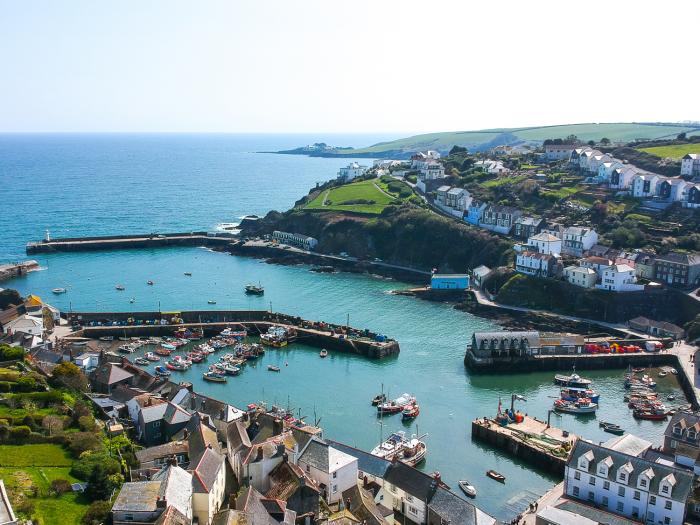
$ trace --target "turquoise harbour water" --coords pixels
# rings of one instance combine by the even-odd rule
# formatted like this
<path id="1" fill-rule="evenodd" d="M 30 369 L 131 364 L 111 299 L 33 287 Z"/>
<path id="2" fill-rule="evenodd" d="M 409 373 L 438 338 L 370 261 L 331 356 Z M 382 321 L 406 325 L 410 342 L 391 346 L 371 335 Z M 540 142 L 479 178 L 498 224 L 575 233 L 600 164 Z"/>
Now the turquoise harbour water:
<path id="1" fill-rule="evenodd" d="M 466 478 L 475 484 L 479 493 L 474 503 L 501 520 L 510 520 L 557 480 L 470 438 L 470 423 L 474 418 L 495 413 L 500 396 L 506 405 L 514 391 L 528 399 L 519 405 L 522 410 L 544 420 L 558 390 L 552 381 L 553 372 L 499 376 L 471 375 L 463 366 L 465 346 L 474 331 L 498 328 L 494 323 L 453 309 L 449 306 L 388 293 L 407 284 L 376 277 L 351 274 L 316 274 L 306 266 L 285 267 L 197 248 L 166 249 L 58 254 L 38 257 L 44 270 L 1 284 L 24 293 L 35 293 L 64 310 L 135 310 L 267 308 L 307 318 L 344 324 L 349 313 L 352 326 L 369 328 L 400 340 L 400 356 L 380 361 L 335 353 L 321 360 L 317 349 L 297 344 L 281 350 L 269 350 L 261 360 L 224 384 L 207 383 L 201 380 L 202 364 L 174 377 L 193 381 L 197 390 L 240 406 L 263 400 L 298 409 L 312 421 L 315 413 L 327 436 L 368 450 L 378 443 L 382 429 L 370 400 L 383 387 L 392 397 L 408 391 L 418 396 L 422 413 L 411 425 L 404 425 L 398 415 L 383 418 L 383 433 L 401 429 L 409 433 L 427 433 L 428 457 L 422 468 L 429 473 L 437 469 L 456 490 L 456 480 Z M 195 137 L 171 136 L 97 138 L 73 136 L 12 137 L 9 141 L 0 135 L 0 192 L 16 205 L 14 214 L 0 216 L 0 260 L 21 259 L 25 242 L 39 237 L 47 226 L 58 235 L 114 233 L 209 228 L 248 213 L 263 213 L 269 208 L 286 209 L 316 181 L 331 178 L 343 160 L 253 154 L 248 152 L 288 147 L 315 141 L 315 137 L 244 138 L 227 136 Z M 552 423 L 597 442 L 613 437 L 599 430 L 598 419 L 619 422 L 627 430 L 658 444 L 666 424 L 635 421 L 623 401 L 622 371 L 588 372 L 602 398 L 597 420 L 565 415 Z M 265 297 L 245 296 L 243 285 L 260 280 L 266 288 Z M 674 377 L 660 379 L 659 391 L 681 395 Z M 484 476 L 492 467 L 508 478 L 504 486 Z M 279 364 L 283 371 L 276 375 L 266 370 L 266 364 Z M 51 288 L 67 287 L 68 293 L 54 297 Z M 354 138 L 360 144 L 372 143 L 373 139 Z M 121 293 L 114 289 L 118 282 L 127 288 Z"/>

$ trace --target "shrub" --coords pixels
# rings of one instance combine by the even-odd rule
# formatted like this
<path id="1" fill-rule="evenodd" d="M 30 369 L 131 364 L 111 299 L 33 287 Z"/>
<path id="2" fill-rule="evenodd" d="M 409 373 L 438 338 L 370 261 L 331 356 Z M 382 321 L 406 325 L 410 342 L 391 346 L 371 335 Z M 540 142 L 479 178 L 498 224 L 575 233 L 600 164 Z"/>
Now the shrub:
<path id="1" fill-rule="evenodd" d="M 0 381 L 0 392 L 10 392 L 14 383 L 13 383 L 6 381 Z"/>
<path id="2" fill-rule="evenodd" d="M 67 436 L 68 442 L 68 447 L 74 457 L 80 457 L 81 454 L 88 451 L 94 451 L 100 449 L 102 444 L 98 436 L 91 432 L 77 432 Z"/>
<path id="3" fill-rule="evenodd" d="M 0 360 L 4 361 L 21 360 L 24 358 L 25 353 L 23 348 L 19 347 L 12 347 L 8 345 L 4 344 L 0 344 Z"/>
<path id="4" fill-rule="evenodd" d="M 110 501 L 100 500 L 91 503 L 82 519 L 81 524 L 84 525 L 111 525 L 111 505 Z"/>
<path id="5" fill-rule="evenodd" d="M 15 382 L 21 374 L 17 371 L 3 368 L 0 371 L 0 381 Z"/>
<path id="6" fill-rule="evenodd" d="M 98 500 L 101 499 L 108 499 L 111 495 L 112 491 L 120 486 L 123 482 L 123 477 L 119 474 L 109 474 L 103 464 L 99 463 L 95 465 L 89 477 L 86 490 L 86 494 L 89 498 Z"/>
<path id="7" fill-rule="evenodd" d="M 85 452 L 72 466 L 70 472 L 72 476 L 84 481 L 88 480 L 96 465 L 100 464 L 103 465 L 109 475 L 115 474 L 119 473 L 120 469 L 119 462 L 115 459 L 111 457 L 105 452 Z"/>
<path id="8" fill-rule="evenodd" d="M 52 375 L 56 382 L 69 388 L 74 390 L 83 391 L 87 390 L 88 381 L 86 377 L 82 372 L 75 364 L 69 362 L 65 362 L 56 366 L 53 371 Z"/>
<path id="9" fill-rule="evenodd" d="M 31 427 L 24 425 L 20 425 L 22 426 L 18 426 L 10 428 L 10 437 L 13 439 L 24 439 L 28 438 L 31 434 Z"/>
<path id="10" fill-rule="evenodd" d="M 94 417 L 90 415 L 86 415 L 79 418 L 78 422 L 80 429 L 86 432 L 94 432 L 96 425 Z"/>
<path id="11" fill-rule="evenodd" d="M 65 493 L 71 490 L 71 485 L 69 481 L 65 479 L 54 479 L 51 483 L 51 490 L 56 496 L 60 496 Z"/>

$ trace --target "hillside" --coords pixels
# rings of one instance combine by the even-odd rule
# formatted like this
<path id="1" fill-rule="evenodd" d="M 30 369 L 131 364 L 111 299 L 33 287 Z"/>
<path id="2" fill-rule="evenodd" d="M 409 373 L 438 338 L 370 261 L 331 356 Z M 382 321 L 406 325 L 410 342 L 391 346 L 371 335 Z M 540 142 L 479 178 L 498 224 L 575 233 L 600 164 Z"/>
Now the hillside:
<path id="1" fill-rule="evenodd" d="M 306 147 L 280 152 L 281 153 L 339 157 L 344 156 L 398 158 L 406 157 L 418 150 L 433 149 L 445 153 L 455 145 L 467 147 L 471 151 L 482 151 L 498 145 L 507 144 L 540 145 L 545 139 L 564 138 L 570 135 L 575 135 L 584 142 L 591 140 L 598 141 L 605 137 L 614 142 L 628 142 L 640 139 L 646 140 L 655 139 L 673 138 L 680 133 L 700 134 L 700 126 L 668 123 L 586 123 L 576 124 L 520 128 L 503 128 L 469 131 L 430 133 L 380 143 L 364 148 L 335 148 L 310 149 Z"/>
<path id="2" fill-rule="evenodd" d="M 685 155 L 691 153 L 700 153 L 700 143 L 691 143 L 689 144 L 677 144 L 644 148 L 640 148 L 639 150 L 657 157 L 664 158 L 669 158 L 675 160 L 679 160 Z"/>

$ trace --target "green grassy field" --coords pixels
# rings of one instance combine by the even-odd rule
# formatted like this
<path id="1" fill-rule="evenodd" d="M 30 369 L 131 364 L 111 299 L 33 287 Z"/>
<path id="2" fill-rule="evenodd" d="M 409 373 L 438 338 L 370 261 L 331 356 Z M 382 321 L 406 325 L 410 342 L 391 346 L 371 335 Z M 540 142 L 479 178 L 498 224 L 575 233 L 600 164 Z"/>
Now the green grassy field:
<path id="1" fill-rule="evenodd" d="M 50 493 L 50 483 L 56 479 L 64 479 L 72 483 L 79 481 L 70 475 L 71 458 L 60 445 L 44 444 L 29 444 L 17 446 L 7 445 L 0 446 L 0 478 L 4 480 L 7 489 L 11 496 L 19 492 L 28 493 L 36 493 L 36 497 L 31 498 L 35 509 L 34 514 L 39 525 L 63 524 L 68 525 L 78 525 L 90 502 L 81 494 L 69 492 L 57 497 Z"/>
<path id="2" fill-rule="evenodd" d="M 581 191 L 582 188 L 578 186 L 572 187 L 563 187 L 555 189 L 543 189 L 540 193 L 541 196 L 549 198 L 558 200 L 570 197 Z"/>
<path id="3" fill-rule="evenodd" d="M 503 185 L 510 184 L 515 184 L 522 181 L 527 177 L 524 176 L 508 176 L 504 177 L 500 177 L 496 179 L 486 181 L 481 184 L 483 187 L 490 188 L 498 187 Z"/>
<path id="4" fill-rule="evenodd" d="M 541 142 L 546 139 L 564 138 L 572 134 L 584 141 L 599 140 L 606 137 L 615 142 L 625 142 L 637 139 L 653 139 L 672 138 L 684 131 L 691 135 L 700 133 L 700 128 L 675 124 L 613 123 L 586 123 L 584 124 L 575 124 L 526 128 L 507 128 L 422 134 L 379 143 L 365 148 L 349 149 L 343 152 L 348 155 L 379 153 L 394 151 L 413 151 L 431 149 L 447 150 L 456 145 L 474 148 L 492 141 L 505 133 L 512 134 L 521 140 Z"/>
<path id="5" fill-rule="evenodd" d="M 394 196 L 387 194 L 386 186 L 377 179 L 372 179 L 348 184 L 322 192 L 311 201 L 305 205 L 303 209 L 314 210 L 343 211 L 365 214 L 380 214 L 386 206 L 396 200 Z M 364 202 L 353 202 L 351 201 L 366 201 Z"/>
<path id="6" fill-rule="evenodd" d="M 679 160 L 685 155 L 689 153 L 700 153 L 700 144 L 679 144 L 677 145 L 661 146 L 646 148 L 639 148 L 639 150 L 661 158 L 670 158 L 675 160 Z"/>

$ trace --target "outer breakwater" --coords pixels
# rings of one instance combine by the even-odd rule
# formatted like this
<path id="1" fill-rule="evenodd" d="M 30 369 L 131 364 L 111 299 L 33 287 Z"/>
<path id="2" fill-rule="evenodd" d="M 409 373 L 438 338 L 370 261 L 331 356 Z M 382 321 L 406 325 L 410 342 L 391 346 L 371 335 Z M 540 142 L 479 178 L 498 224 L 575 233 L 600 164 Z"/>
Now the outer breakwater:
<path id="1" fill-rule="evenodd" d="M 205 335 L 210 336 L 217 334 L 226 326 L 236 326 L 243 327 L 251 333 L 258 334 L 266 332 L 269 327 L 277 325 L 292 327 L 297 331 L 296 341 L 313 346 L 380 359 L 396 355 L 400 352 L 399 343 L 393 339 L 381 337 L 369 331 L 308 320 L 284 314 L 264 311 L 241 311 L 208 310 L 204 311 L 160 312 L 72 312 L 64 315 L 70 322 L 79 324 L 84 328 L 71 335 L 93 338 L 107 336 L 119 337 L 154 336 L 172 335 L 174 330 L 183 326 L 202 328 Z M 180 318 L 183 322 L 171 323 L 174 317 Z"/>
<path id="2" fill-rule="evenodd" d="M 190 232 L 186 233 L 150 234 L 68 238 L 46 239 L 41 241 L 26 243 L 26 254 L 33 254 L 59 252 L 73 252 L 103 250 L 164 247 L 175 246 L 205 246 L 222 248 L 231 243 L 234 238 L 233 234 L 227 233 Z"/>
<path id="3" fill-rule="evenodd" d="M 33 260 L 23 261 L 23 262 L 0 265 L 0 281 L 21 276 L 31 271 L 39 269 L 39 265 L 37 261 Z"/>

